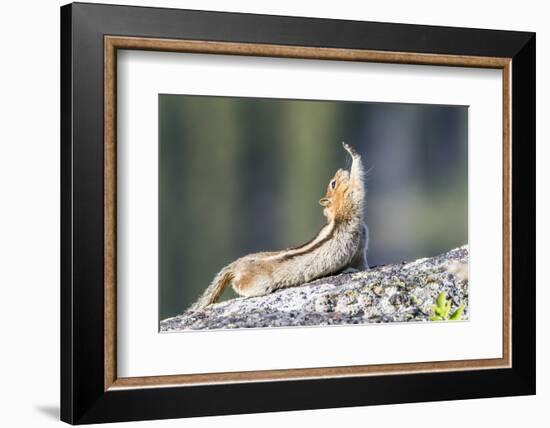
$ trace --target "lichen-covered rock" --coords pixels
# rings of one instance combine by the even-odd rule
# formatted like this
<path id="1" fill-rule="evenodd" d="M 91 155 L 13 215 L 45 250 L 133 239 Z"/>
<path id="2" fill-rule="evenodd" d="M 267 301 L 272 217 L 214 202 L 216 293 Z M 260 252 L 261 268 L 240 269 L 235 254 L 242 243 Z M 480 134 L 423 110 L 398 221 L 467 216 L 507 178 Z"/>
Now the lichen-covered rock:
<path id="1" fill-rule="evenodd" d="M 369 270 L 326 277 L 301 286 L 278 291 L 265 296 L 249 298 L 239 298 L 212 305 L 199 312 L 190 312 L 160 321 L 160 332 L 174 332 L 187 330 L 303 326 L 320 326 L 336 324 L 354 324 L 423 321 L 428 321 L 433 314 L 433 306 L 439 293 L 444 293 L 452 302 L 452 310 L 464 304 L 461 320 L 469 319 L 468 295 L 468 246 L 462 246 L 439 256 L 393 265 L 380 266 Z"/>

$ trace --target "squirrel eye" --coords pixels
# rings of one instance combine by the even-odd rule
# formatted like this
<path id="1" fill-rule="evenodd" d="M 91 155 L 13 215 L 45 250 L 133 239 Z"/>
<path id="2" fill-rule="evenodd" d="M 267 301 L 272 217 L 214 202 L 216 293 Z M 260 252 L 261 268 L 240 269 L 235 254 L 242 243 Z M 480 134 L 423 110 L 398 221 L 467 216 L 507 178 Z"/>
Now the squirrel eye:
<path id="1" fill-rule="evenodd" d="M 335 189 L 336 185 L 336 180 L 332 180 L 330 184 L 331 188 L 334 189 Z"/>

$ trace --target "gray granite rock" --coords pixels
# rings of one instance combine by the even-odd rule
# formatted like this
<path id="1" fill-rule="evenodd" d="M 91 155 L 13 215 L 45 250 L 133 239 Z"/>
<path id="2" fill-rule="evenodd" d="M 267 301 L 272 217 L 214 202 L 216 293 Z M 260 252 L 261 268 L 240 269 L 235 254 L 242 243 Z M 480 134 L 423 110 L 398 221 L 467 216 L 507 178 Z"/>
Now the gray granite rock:
<path id="1" fill-rule="evenodd" d="M 265 296 L 250 298 L 239 298 L 212 305 L 199 312 L 188 312 L 160 321 L 160 332 L 175 332 L 189 330 L 304 326 L 323 326 L 327 325 L 427 321 L 433 314 L 433 305 L 439 293 L 444 292 L 452 302 L 452 311 L 461 305 L 465 306 L 461 319 L 468 319 L 469 314 L 468 299 L 468 246 L 463 246 L 438 256 L 392 265 L 379 266 L 369 270 L 326 277 L 300 286 L 278 291 Z"/>

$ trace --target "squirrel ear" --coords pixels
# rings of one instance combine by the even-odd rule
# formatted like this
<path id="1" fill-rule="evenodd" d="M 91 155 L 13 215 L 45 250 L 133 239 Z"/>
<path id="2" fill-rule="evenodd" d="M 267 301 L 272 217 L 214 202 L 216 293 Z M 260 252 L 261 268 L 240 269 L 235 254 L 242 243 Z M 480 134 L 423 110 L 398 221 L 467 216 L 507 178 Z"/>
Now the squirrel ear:
<path id="1" fill-rule="evenodd" d="M 325 207 L 329 205 L 330 201 L 328 198 L 324 197 L 319 200 L 319 204 L 322 206 L 326 206 Z"/>

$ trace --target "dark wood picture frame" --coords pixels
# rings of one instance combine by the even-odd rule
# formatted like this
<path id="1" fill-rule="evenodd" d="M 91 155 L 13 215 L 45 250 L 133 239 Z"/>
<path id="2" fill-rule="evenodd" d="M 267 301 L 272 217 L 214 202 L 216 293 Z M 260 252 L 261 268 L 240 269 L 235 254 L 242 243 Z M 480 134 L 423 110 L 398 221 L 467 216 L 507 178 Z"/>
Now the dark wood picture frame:
<path id="1" fill-rule="evenodd" d="M 76 3 L 61 7 L 61 419 L 72 424 L 335 407 L 531 394 L 535 392 L 535 37 L 532 33 L 256 15 L 87 4 Z M 503 327 L 503 358 L 487 360 L 471 360 L 190 375 L 159 376 L 146 378 L 117 378 L 116 372 L 116 49 L 126 49 L 358 61 L 494 68 L 503 70 Z"/>

